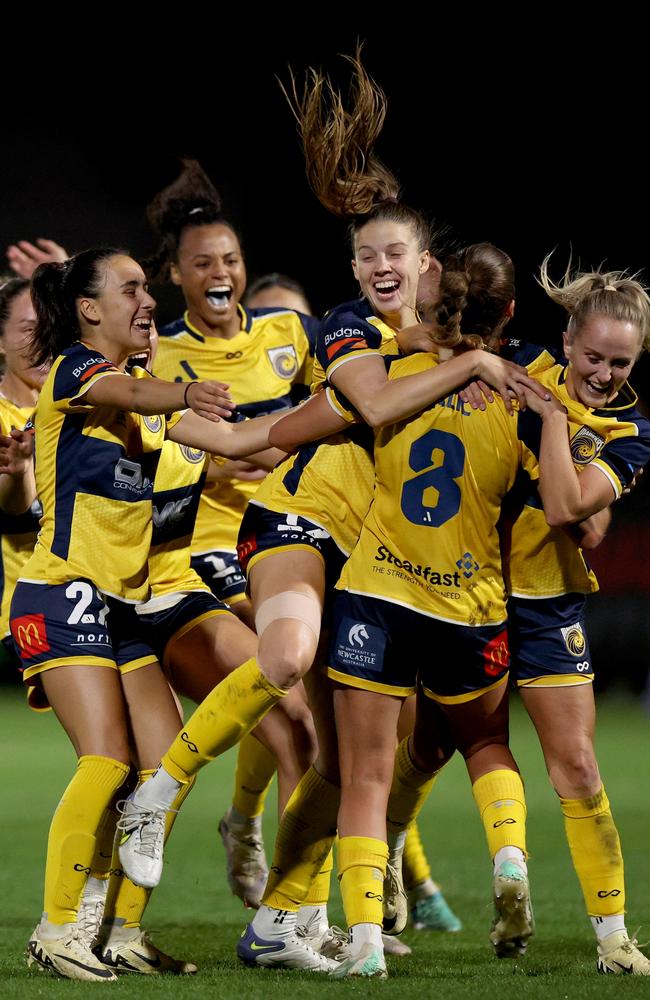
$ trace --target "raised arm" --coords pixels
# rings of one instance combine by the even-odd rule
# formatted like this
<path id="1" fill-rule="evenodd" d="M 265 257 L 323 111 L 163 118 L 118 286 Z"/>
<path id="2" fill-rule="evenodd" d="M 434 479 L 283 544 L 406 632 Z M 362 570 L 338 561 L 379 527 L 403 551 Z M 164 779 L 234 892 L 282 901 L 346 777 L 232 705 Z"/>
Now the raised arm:
<path id="1" fill-rule="evenodd" d="M 20 515 L 29 509 L 36 497 L 33 458 L 33 432 L 14 429 L 9 435 L 0 435 L 0 510 L 11 515 Z"/>
<path id="2" fill-rule="evenodd" d="M 227 391 L 228 386 L 218 382 L 173 383 L 153 378 L 135 378 L 125 375 L 109 374 L 94 382 L 84 395 L 79 397 L 81 403 L 84 399 L 93 405 L 107 405 L 145 415 L 168 414 L 188 408 L 209 421 L 217 421 L 222 417 L 230 417 L 234 404 Z"/>
<path id="3" fill-rule="evenodd" d="M 285 456 L 283 452 L 269 446 L 269 430 L 279 418 L 280 413 L 273 413 L 260 417 L 235 423 L 223 421 L 216 423 L 206 420 L 195 413 L 187 412 L 181 418 L 168 432 L 169 438 L 179 443 L 189 445 L 215 455 L 223 456 L 230 459 L 246 457 L 251 463 L 268 470 L 274 468 L 278 461 Z"/>

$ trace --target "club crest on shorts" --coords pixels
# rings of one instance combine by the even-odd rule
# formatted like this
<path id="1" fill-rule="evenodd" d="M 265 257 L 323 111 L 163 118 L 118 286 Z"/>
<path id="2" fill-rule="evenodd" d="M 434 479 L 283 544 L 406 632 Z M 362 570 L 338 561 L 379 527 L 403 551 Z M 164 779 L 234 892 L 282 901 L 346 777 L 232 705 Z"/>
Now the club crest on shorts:
<path id="1" fill-rule="evenodd" d="M 581 624 L 578 622 L 570 626 L 561 628 L 561 632 L 567 649 L 573 656 L 582 656 L 586 648 L 586 641 Z"/>
<path id="2" fill-rule="evenodd" d="M 596 457 L 602 449 L 605 443 L 605 439 L 590 428 L 586 426 L 582 426 L 571 439 L 570 445 L 572 458 L 576 465 L 587 465 Z"/>
<path id="3" fill-rule="evenodd" d="M 290 344 L 278 347 L 267 348 L 266 352 L 272 367 L 276 375 L 282 379 L 289 380 L 295 376 L 298 370 L 298 358 L 294 346 Z"/>

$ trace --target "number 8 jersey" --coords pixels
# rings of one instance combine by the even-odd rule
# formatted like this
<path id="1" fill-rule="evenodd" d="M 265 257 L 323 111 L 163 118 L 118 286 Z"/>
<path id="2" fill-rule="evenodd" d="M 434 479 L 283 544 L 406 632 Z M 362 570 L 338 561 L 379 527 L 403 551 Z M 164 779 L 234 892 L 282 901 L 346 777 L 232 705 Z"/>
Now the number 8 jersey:
<path id="1" fill-rule="evenodd" d="M 455 393 L 414 417 L 379 430 L 375 440 L 375 482 L 373 502 L 364 523 L 359 540 L 336 587 L 355 593 L 378 598 L 442 620 L 473 626 L 499 623 L 506 620 L 505 597 L 497 524 L 503 498 L 513 485 L 519 465 L 524 464 L 532 477 L 537 478 L 537 460 L 517 435 L 517 417 L 508 415 L 500 399 L 483 410 L 471 410 Z M 438 360 L 431 355 L 419 354 L 393 361 L 388 372 L 391 380 L 433 367 Z"/>

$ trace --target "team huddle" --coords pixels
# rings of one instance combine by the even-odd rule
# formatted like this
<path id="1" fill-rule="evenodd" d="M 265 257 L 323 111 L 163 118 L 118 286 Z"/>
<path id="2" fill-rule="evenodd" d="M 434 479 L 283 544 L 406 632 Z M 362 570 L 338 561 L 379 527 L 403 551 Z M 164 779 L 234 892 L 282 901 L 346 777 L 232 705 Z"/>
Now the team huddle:
<path id="1" fill-rule="evenodd" d="M 556 284 L 545 259 L 538 278 L 547 295 L 567 311 L 561 351 L 507 339 L 516 296 L 510 256 L 490 243 L 472 244 L 436 259 L 425 218 L 401 201 L 395 176 L 372 152 L 385 115 L 385 98 L 356 56 L 350 109 L 320 72 L 288 96 L 301 136 L 309 182 L 321 204 L 348 224 L 360 297 L 314 319 L 300 287 L 276 275 L 248 290 L 241 244 L 211 183 L 195 160 L 148 207 L 160 249 L 141 265 L 120 248 L 93 248 L 70 257 L 53 243 L 8 255 L 21 274 L 0 285 L 0 345 L 5 357 L 0 399 L 1 606 L 3 645 L 21 671 L 31 708 L 54 711 L 77 753 L 77 768 L 52 818 L 47 848 L 43 913 L 27 945 L 28 962 L 68 978 L 111 982 L 119 973 L 196 973 L 195 964 L 166 955 L 141 927 L 149 897 L 163 875 L 163 847 L 200 768 L 238 743 L 234 802 L 220 822 L 231 889 L 256 911 L 235 947 L 243 964 L 321 972 L 335 978 L 386 978 L 386 957 L 410 952 L 398 938 L 410 918 L 416 928 L 456 932 L 462 927 L 431 875 L 416 821 L 443 767 L 457 750 L 464 758 L 493 866 L 494 917 L 488 936 L 497 958 L 523 956 L 535 931 L 527 864 L 525 788 L 508 740 L 508 689 L 516 685 L 540 740 L 595 939 L 598 972 L 650 975 L 650 961 L 626 933 L 623 853 L 593 748 L 595 713 L 584 601 L 598 586 L 584 553 L 603 540 L 614 504 L 650 459 L 650 428 L 626 379 L 643 349 L 650 349 L 650 297 L 640 282 L 624 272 L 569 272 Z M 181 288 L 187 311 L 157 334 L 149 283 L 168 280 Z M 260 836 L 264 799 L 277 771 L 280 821 L 269 868 Z M 335 855 L 347 932 L 331 927 L 326 913 Z M 198 705 L 184 722 L 177 695 Z"/>

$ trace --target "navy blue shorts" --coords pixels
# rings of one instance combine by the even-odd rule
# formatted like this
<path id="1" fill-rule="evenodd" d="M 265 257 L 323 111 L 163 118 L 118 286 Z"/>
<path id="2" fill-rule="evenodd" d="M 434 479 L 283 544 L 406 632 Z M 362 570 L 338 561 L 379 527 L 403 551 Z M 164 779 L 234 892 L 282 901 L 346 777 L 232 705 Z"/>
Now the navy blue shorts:
<path id="1" fill-rule="evenodd" d="M 246 577 L 237 557 L 236 553 L 216 550 L 191 556 L 191 565 L 218 600 L 230 604 L 235 603 L 246 596 Z"/>
<path id="2" fill-rule="evenodd" d="M 509 667 L 508 637 L 505 624 L 474 627 L 442 621 L 386 601 L 342 591 L 337 593 L 334 606 L 332 636 L 328 672 L 331 679 L 346 685 L 387 694 L 405 697 L 415 693 L 418 677 L 427 696 L 443 704 L 454 704 L 474 699 L 507 679 Z"/>
<path id="3" fill-rule="evenodd" d="M 87 578 L 55 585 L 30 583 L 18 580 L 12 600 L 10 620 L 11 632 L 26 682 L 44 671 L 60 665 L 83 664 L 113 667 L 125 673 L 156 661 L 155 653 L 145 640 L 133 605 L 105 596 Z"/>
<path id="4" fill-rule="evenodd" d="M 240 561 L 245 573 L 249 572 L 250 567 L 263 558 L 281 551 L 302 550 L 314 551 L 320 554 L 325 564 L 326 584 L 326 592 L 330 591 L 338 581 L 345 559 L 343 554 L 327 531 L 311 521 L 298 515 L 274 512 L 250 502 L 243 517 L 239 532 L 238 551 Z"/>
<path id="5" fill-rule="evenodd" d="M 160 660 L 163 664 L 166 647 L 172 640 L 179 639 L 202 621 L 223 614 L 232 614 L 230 608 L 211 593 L 204 591 L 195 591 L 184 595 L 178 602 L 171 607 L 146 614 L 138 613 L 138 618 L 141 624 L 143 634 Z"/>
<path id="6" fill-rule="evenodd" d="M 585 598 L 582 594 L 571 593 L 557 597 L 540 599 L 510 598 L 508 604 L 508 628 L 512 658 L 511 677 L 519 687 L 549 687 L 572 686 L 593 681 L 593 672 L 584 618 Z"/>

